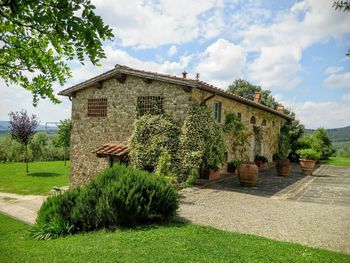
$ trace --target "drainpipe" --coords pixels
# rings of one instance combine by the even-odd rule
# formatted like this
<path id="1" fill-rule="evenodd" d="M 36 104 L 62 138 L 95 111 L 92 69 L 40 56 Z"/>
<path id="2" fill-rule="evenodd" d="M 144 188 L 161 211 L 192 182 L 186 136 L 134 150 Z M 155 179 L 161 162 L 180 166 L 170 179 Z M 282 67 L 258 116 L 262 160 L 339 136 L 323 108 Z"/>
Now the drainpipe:
<path id="1" fill-rule="evenodd" d="M 207 101 L 215 97 L 216 95 L 216 93 L 212 93 L 209 97 L 205 98 L 203 102 L 202 101 L 202 105 L 205 105 Z"/>

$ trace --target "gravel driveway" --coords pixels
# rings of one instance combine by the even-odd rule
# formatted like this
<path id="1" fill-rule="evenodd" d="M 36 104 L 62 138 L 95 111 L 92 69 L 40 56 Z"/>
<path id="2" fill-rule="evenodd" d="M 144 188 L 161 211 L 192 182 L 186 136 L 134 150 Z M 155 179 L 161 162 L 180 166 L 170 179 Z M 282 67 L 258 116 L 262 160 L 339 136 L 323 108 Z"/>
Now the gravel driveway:
<path id="1" fill-rule="evenodd" d="M 350 207 L 347 201 L 350 196 L 350 185 L 348 180 L 343 185 L 342 191 L 338 192 L 339 183 L 335 183 L 335 173 L 328 179 L 333 183 L 328 185 L 326 177 L 321 177 L 305 177 L 288 184 L 277 193 L 275 185 L 270 186 L 274 194 L 269 195 L 267 190 L 258 188 L 250 190 L 237 191 L 237 177 L 232 177 L 202 188 L 196 187 L 181 190 L 182 198 L 179 215 L 199 224 L 207 225 L 226 230 L 257 235 L 273 239 L 289 241 L 314 247 L 318 247 L 350 254 Z M 350 169 L 348 168 L 337 181 L 344 181 L 344 173 L 350 180 Z M 272 176 L 274 170 L 270 169 L 264 172 L 265 176 Z M 310 194 L 318 196 L 319 192 L 322 202 L 317 202 L 317 197 L 310 198 Z M 294 173 L 298 177 L 300 171 L 293 166 Z M 275 177 L 276 181 L 284 181 L 282 177 Z M 328 169 L 328 175 L 332 169 L 321 167 L 323 171 Z M 329 191 L 333 184 L 335 191 Z M 323 189 L 320 184 L 324 185 Z"/>

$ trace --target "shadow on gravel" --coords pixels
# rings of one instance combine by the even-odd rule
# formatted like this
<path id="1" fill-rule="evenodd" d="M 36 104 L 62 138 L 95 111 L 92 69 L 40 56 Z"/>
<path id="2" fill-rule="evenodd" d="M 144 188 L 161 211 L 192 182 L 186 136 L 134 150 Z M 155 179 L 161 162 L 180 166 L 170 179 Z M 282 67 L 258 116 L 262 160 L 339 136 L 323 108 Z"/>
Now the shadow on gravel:
<path id="1" fill-rule="evenodd" d="M 290 186 L 296 183 L 305 177 L 301 171 L 300 164 L 292 163 L 291 171 L 288 177 L 284 177 L 278 176 L 276 170 L 274 166 L 267 169 L 263 171 L 260 171 L 257 180 L 257 187 L 245 187 L 241 186 L 239 182 L 238 175 L 234 175 L 216 182 L 209 183 L 205 186 L 206 188 L 222 190 L 238 192 L 265 197 L 269 197 L 273 196 L 277 193 Z M 318 166 L 314 168 L 317 169 Z"/>

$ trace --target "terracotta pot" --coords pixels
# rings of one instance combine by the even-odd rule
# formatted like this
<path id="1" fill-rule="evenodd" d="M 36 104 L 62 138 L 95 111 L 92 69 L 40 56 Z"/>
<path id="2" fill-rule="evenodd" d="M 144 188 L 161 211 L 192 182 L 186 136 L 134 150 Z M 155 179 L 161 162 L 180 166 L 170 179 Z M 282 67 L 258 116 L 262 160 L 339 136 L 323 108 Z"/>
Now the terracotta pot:
<path id="1" fill-rule="evenodd" d="M 289 160 L 288 159 L 285 159 L 281 160 L 277 160 L 276 163 L 276 169 L 279 176 L 288 176 L 291 169 L 291 164 Z"/>
<path id="2" fill-rule="evenodd" d="M 312 175 L 312 171 L 313 172 L 316 161 L 314 160 L 310 160 L 300 159 L 300 165 L 302 169 L 302 174 L 305 175 Z"/>
<path id="3" fill-rule="evenodd" d="M 201 179 L 202 177 L 202 179 L 215 180 L 220 178 L 220 173 L 221 172 L 212 170 L 206 169 L 204 169 L 203 172 Z"/>
<path id="4" fill-rule="evenodd" d="M 235 173 L 236 169 L 237 168 L 233 165 L 227 164 L 227 172 L 231 173 Z"/>
<path id="5" fill-rule="evenodd" d="M 263 164 L 264 163 L 260 160 L 254 160 L 254 163 L 259 167 L 261 167 Z"/>
<path id="6" fill-rule="evenodd" d="M 240 183 L 243 186 L 256 186 L 256 181 L 258 174 L 258 167 L 253 163 L 244 163 L 243 165 L 242 163 L 238 169 L 238 171 Z"/>

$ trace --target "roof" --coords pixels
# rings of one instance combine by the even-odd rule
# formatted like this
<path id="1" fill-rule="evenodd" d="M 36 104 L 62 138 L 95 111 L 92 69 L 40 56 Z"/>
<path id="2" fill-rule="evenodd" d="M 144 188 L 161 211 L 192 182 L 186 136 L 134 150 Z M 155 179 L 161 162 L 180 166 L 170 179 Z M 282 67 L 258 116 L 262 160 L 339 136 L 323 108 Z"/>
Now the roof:
<path id="1" fill-rule="evenodd" d="M 125 156 L 130 152 L 130 148 L 128 146 L 124 145 L 108 143 L 100 146 L 91 153 L 96 153 L 98 157 L 105 157 L 109 156 L 114 157 L 121 158 Z"/>
<path id="2" fill-rule="evenodd" d="M 58 93 L 59 95 L 68 96 L 72 96 L 76 92 L 83 89 L 93 86 L 102 82 L 103 81 L 113 78 L 118 74 L 123 73 L 121 74 L 131 75 L 143 78 L 152 79 L 169 83 L 171 83 L 198 89 L 202 90 L 234 100 L 239 102 L 274 114 L 286 119 L 292 119 L 292 117 L 274 109 L 264 105 L 242 97 L 232 93 L 219 88 L 215 86 L 205 82 L 199 80 L 174 76 L 152 72 L 134 69 L 129 67 L 117 64 L 114 69 L 108 71 L 95 77 L 71 87 L 63 90 Z"/>

